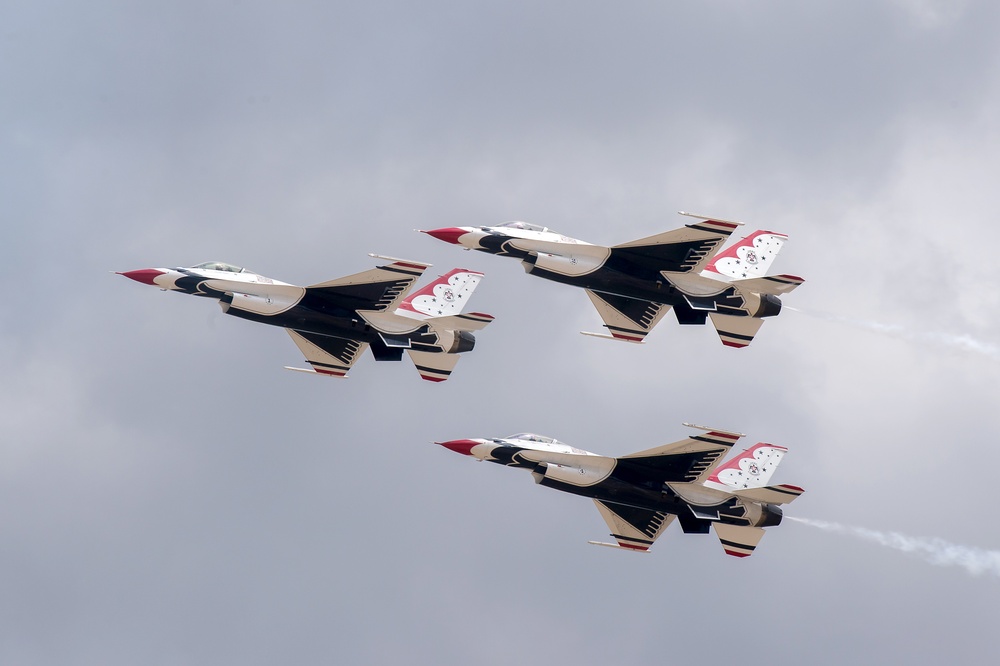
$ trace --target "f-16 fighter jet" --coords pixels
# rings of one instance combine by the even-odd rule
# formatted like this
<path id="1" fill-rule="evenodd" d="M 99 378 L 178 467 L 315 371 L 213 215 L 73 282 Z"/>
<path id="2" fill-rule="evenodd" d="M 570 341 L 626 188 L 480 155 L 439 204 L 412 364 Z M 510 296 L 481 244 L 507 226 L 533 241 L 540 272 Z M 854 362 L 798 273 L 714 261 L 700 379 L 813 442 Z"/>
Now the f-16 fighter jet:
<path id="1" fill-rule="evenodd" d="M 776 316 L 782 308 L 778 296 L 790 292 L 804 280 L 791 275 L 766 275 L 788 236 L 768 231 L 757 231 L 720 253 L 721 245 L 740 224 L 681 212 L 700 221 L 669 232 L 610 247 L 603 247 L 558 234 L 546 228 L 516 221 L 493 227 L 453 227 L 423 231 L 433 237 L 474 250 L 521 259 L 526 273 L 585 289 L 611 335 L 588 333 L 584 334 L 642 344 L 644 338 L 672 307 L 680 325 L 703 325 L 709 316 L 724 345 L 740 348 L 750 344 L 766 317 Z"/>
<path id="2" fill-rule="evenodd" d="M 484 274 L 464 269 L 454 269 L 407 297 L 412 286 L 430 264 L 369 255 L 392 262 L 364 272 L 303 288 L 274 280 L 227 263 L 207 262 L 188 268 L 143 269 L 119 273 L 138 282 L 193 295 L 218 299 L 224 312 L 248 320 L 284 327 L 311 367 L 289 369 L 343 378 L 367 347 L 378 361 L 400 361 L 405 349 L 423 379 L 438 382 L 448 379 L 462 352 L 472 351 L 476 340 L 471 332 L 482 329 L 494 319 L 489 314 L 462 312 Z"/>
<path id="3" fill-rule="evenodd" d="M 752 554 L 764 533 L 764 527 L 779 525 L 782 518 L 781 504 L 789 503 L 804 491 L 793 485 L 766 485 L 788 449 L 760 442 L 723 465 L 721 459 L 743 435 L 685 423 L 704 432 L 670 444 L 618 458 L 607 457 L 584 451 L 547 437 L 526 433 L 499 439 L 462 439 L 437 443 L 453 451 L 510 467 L 528 469 L 538 484 L 593 499 L 617 543 L 589 542 L 593 544 L 646 552 L 676 517 L 684 533 L 706 533 L 713 527 L 726 553 L 740 558 Z"/>

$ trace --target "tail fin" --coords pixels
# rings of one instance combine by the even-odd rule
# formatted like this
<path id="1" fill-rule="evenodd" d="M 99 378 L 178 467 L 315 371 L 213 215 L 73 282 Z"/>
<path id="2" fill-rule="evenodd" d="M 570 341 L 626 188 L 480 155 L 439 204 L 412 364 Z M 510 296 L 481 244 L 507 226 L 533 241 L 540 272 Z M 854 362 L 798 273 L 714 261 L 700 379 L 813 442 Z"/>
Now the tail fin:
<path id="1" fill-rule="evenodd" d="M 762 277 L 766 275 L 776 257 L 787 239 L 786 235 L 768 231 L 757 231 L 717 254 L 707 265 L 704 272 L 707 276 L 725 280 Z"/>
<path id="2" fill-rule="evenodd" d="M 469 270 L 456 268 L 415 292 L 403 301 L 395 311 L 395 314 L 413 319 L 427 319 L 460 315 L 473 292 L 483 277 L 482 273 Z"/>
<path id="3" fill-rule="evenodd" d="M 730 492 L 737 490 L 760 488 L 766 486 L 770 478 L 787 451 L 787 448 L 765 443 L 758 443 L 735 458 L 718 467 L 704 484 L 707 487 Z"/>

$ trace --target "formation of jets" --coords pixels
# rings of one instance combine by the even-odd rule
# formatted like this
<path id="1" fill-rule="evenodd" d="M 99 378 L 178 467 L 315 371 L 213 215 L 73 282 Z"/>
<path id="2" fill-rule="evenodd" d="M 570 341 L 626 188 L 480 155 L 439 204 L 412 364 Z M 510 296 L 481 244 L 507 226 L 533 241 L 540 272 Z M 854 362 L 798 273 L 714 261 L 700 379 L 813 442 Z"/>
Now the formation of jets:
<path id="1" fill-rule="evenodd" d="M 670 309 L 682 325 L 713 323 L 725 346 L 747 347 L 765 319 L 781 312 L 780 297 L 804 282 L 800 277 L 768 273 L 787 236 L 758 230 L 724 250 L 723 245 L 739 223 L 682 213 L 699 220 L 682 228 L 611 247 L 590 244 L 522 221 L 490 227 L 450 227 L 424 231 L 432 237 L 475 250 L 519 259 L 529 274 L 585 289 L 611 334 L 587 334 L 639 344 Z M 118 273 L 143 284 L 217 300 L 227 315 L 285 328 L 310 367 L 287 369 L 333 377 L 345 377 L 367 348 L 377 361 L 400 361 L 405 351 L 423 379 L 437 383 L 449 378 L 461 353 L 474 350 L 474 333 L 492 322 L 493 316 L 465 310 L 484 273 L 457 267 L 410 294 L 412 288 L 430 264 L 370 254 L 389 263 L 363 272 L 305 287 L 274 280 L 227 263 L 209 262 L 189 267 L 140 269 Z M 528 469 L 539 484 L 593 499 L 617 543 L 592 543 L 644 553 L 675 518 L 685 533 L 716 533 L 727 554 L 744 558 L 753 552 L 767 527 L 781 523 L 781 507 L 804 492 L 795 485 L 766 485 L 787 449 L 761 442 L 723 464 L 723 457 L 743 435 L 719 429 L 691 426 L 702 431 L 683 440 L 619 458 L 596 455 L 540 435 L 521 434 L 499 439 L 466 439 L 438 442 L 447 449 L 506 466 Z"/>

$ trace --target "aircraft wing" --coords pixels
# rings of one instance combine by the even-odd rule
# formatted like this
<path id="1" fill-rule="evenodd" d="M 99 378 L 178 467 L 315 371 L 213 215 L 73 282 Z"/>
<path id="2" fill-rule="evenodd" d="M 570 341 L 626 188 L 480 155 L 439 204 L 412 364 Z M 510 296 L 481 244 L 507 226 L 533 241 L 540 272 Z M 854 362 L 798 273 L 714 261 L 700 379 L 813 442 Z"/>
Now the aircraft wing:
<path id="1" fill-rule="evenodd" d="M 642 343 L 644 338 L 669 310 L 670 306 L 642 300 L 601 293 L 586 289 L 587 294 L 597 310 L 614 339 L 636 343 Z"/>
<path id="2" fill-rule="evenodd" d="M 367 343 L 343 338 L 339 338 L 295 331 L 291 329 L 285 329 L 303 354 L 313 369 L 294 368 L 286 366 L 288 369 L 306 372 L 313 372 L 329 376 L 346 378 L 349 370 L 367 347 Z"/>
<path id="3" fill-rule="evenodd" d="M 392 311 L 401 304 L 416 281 L 430 265 L 425 263 L 392 259 L 392 263 L 352 275 L 332 280 L 307 287 L 304 302 L 308 299 L 321 305 L 325 304 L 352 310 Z"/>
<path id="4" fill-rule="evenodd" d="M 655 479 L 667 483 L 699 483 L 708 478 L 711 473 L 742 435 L 717 429 L 703 428 L 704 433 L 690 436 L 686 439 L 625 456 L 617 459 L 615 474 L 624 476 L 630 473 L 639 477 Z"/>
<path id="5" fill-rule="evenodd" d="M 617 542 L 617 547 L 642 552 L 648 551 L 650 547 L 674 519 L 676 515 L 609 502 L 594 500 L 595 504 L 611 531 L 611 535 Z M 597 545 L 615 546 L 613 544 L 591 542 Z"/>
<path id="6" fill-rule="evenodd" d="M 677 229 L 612 247 L 606 266 L 647 279 L 656 279 L 661 272 L 680 273 L 697 273 L 704 269 L 737 227 L 738 223 L 708 218 L 701 218 L 700 222 Z"/>

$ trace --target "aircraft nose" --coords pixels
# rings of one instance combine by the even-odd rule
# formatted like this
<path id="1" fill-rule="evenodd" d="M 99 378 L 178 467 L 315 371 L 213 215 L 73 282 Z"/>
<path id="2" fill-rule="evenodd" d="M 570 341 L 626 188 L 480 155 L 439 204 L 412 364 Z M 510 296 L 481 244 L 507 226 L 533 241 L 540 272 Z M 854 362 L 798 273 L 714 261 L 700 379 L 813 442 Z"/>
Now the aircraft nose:
<path id="1" fill-rule="evenodd" d="M 425 233 L 439 240 L 454 244 L 460 244 L 459 238 L 469 232 L 470 230 L 456 227 L 450 227 L 431 230 L 421 230 L 422 233 Z"/>
<path id="2" fill-rule="evenodd" d="M 465 455 L 472 455 L 471 449 L 481 443 L 481 442 L 469 439 L 460 439 L 441 442 L 435 442 L 435 443 L 455 452 Z"/>
<path id="3" fill-rule="evenodd" d="M 166 273 L 162 271 L 154 269 L 141 269 L 116 273 L 141 283 L 156 286 L 155 278 Z"/>

